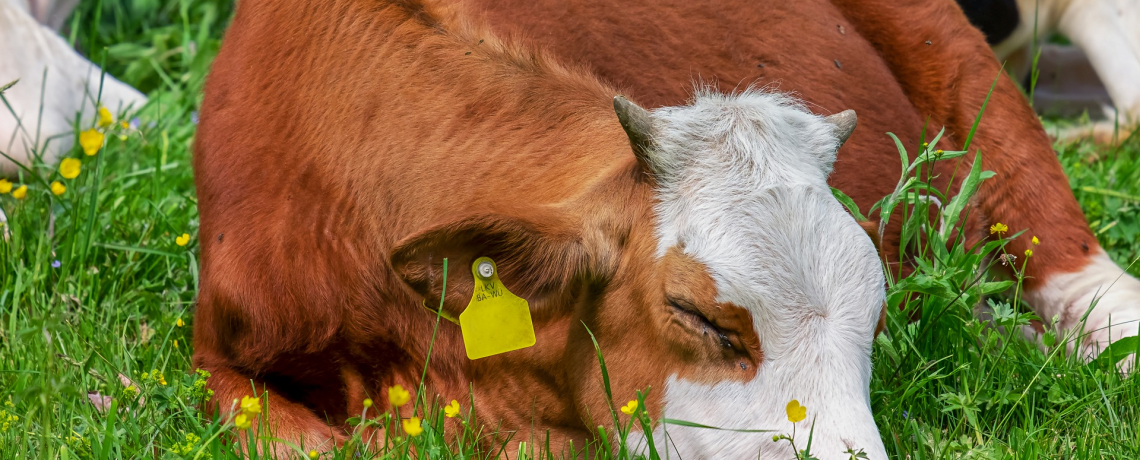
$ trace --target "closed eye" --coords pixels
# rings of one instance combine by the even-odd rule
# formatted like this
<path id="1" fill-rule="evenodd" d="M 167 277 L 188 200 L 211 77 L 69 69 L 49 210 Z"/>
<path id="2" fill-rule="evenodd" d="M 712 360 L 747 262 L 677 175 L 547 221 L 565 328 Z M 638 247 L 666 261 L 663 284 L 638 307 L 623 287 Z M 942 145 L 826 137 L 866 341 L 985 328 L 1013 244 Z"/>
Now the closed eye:
<path id="1" fill-rule="evenodd" d="M 725 348 L 734 348 L 733 345 L 726 332 L 715 324 L 690 303 L 683 300 L 667 297 L 667 303 L 677 314 L 694 325 L 698 329 L 707 334 L 710 331 L 716 334 L 721 346 Z"/>

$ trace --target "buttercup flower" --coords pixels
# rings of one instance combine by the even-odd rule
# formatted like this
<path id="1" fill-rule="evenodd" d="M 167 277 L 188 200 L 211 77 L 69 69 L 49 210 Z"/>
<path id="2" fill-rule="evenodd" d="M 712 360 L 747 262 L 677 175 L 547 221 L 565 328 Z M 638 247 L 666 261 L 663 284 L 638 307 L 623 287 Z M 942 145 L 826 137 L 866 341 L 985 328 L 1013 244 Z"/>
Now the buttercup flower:
<path id="1" fill-rule="evenodd" d="M 6 194 L 12 191 L 13 185 L 11 182 L 5 179 L 0 179 L 0 194 Z"/>
<path id="2" fill-rule="evenodd" d="M 242 413 L 235 416 L 234 421 L 235 427 L 242 430 L 251 428 L 252 423 L 252 417 L 248 416 L 244 413 Z"/>
<path id="3" fill-rule="evenodd" d="M 789 421 L 793 423 L 797 423 L 804 420 L 806 417 L 806 407 L 801 405 L 797 400 L 793 399 L 786 405 L 786 413 Z"/>
<path id="4" fill-rule="evenodd" d="M 1024 253 L 1026 257 L 1030 257 L 1033 255 L 1033 251 L 1030 249 L 1026 249 Z"/>
<path id="5" fill-rule="evenodd" d="M 190 239 L 190 238 L 189 234 L 185 233 L 181 234 L 183 235 L 177 237 L 176 240 L 176 244 L 179 246 L 185 246 L 189 243 Z"/>
<path id="6" fill-rule="evenodd" d="M 389 387 L 388 398 L 390 402 L 393 406 L 398 407 L 405 405 L 410 399 L 410 393 L 400 385 L 393 385 L 395 386 Z"/>
<path id="7" fill-rule="evenodd" d="M 445 416 L 449 418 L 453 418 L 459 415 L 460 409 L 459 404 L 457 400 L 452 400 L 448 405 L 444 407 Z"/>
<path id="8" fill-rule="evenodd" d="M 66 192 L 66 187 L 61 182 L 57 181 L 53 181 L 50 185 L 51 190 L 54 195 L 59 196 Z"/>
<path id="9" fill-rule="evenodd" d="M 104 128 L 108 127 L 113 124 L 113 117 L 110 111 L 105 107 L 101 106 L 98 111 L 98 119 L 97 124 L 100 128 Z"/>
<path id="10" fill-rule="evenodd" d="M 995 233 L 1001 234 L 1007 232 L 1008 232 L 1008 226 L 999 222 L 991 225 L 990 230 L 991 235 Z"/>
<path id="11" fill-rule="evenodd" d="M 179 344 L 177 339 L 173 341 L 173 347 L 177 349 L 178 347 L 179 349 Z"/>
<path id="12" fill-rule="evenodd" d="M 59 171 L 61 176 L 66 179 L 73 179 L 77 177 L 81 170 L 81 162 L 79 159 L 71 158 L 65 158 L 60 162 Z"/>
<path id="13" fill-rule="evenodd" d="M 175 323 L 175 326 L 178 327 L 183 327 L 185 324 L 182 318 L 178 318 Z"/>
<path id="14" fill-rule="evenodd" d="M 314 450 L 310 450 L 308 454 L 308 457 L 313 460 L 316 460 L 319 456 L 319 455 L 318 451 Z"/>
<path id="15" fill-rule="evenodd" d="M 636 411 L 638 407 L 638 400 L 630 400 L 626 405 L 622 406 L 620 410 L 624 413 L 628 415 L 633 415 Z"/>
<path id="16" fill-rule="evenodd" d="M 1033 245 L 1039 245 L 1040 243 L 1040 242 L 1038 238 L 1039 237 L 1033 236 L 1031 241 Z"/>
<path id="17" fill-rule="evenodd" d="M 13 191 L 11 193 L 14 198 L 22 200 L 26 197 L 27 189 L 27 185 L 21 185 Z"/>
<path id="18" fill-rule="evenodd" d="M 418 417 L 413 417 L 402 421 L 402 425 L 405 432 L 410 436 L 414 437 L 420 435 L 423 431 L 420 418 Z"/>
<path id="19" fill-rule="evenodd" d="M 240 408 L 244 414 L 255 415 L 261 412 L 261 407 L 259 398 L 247 396 L 243 396 L 240 404 Z"/>
<path id="20" fill-rule="evenodd" d="M 373 401 L 369 398 L 367 398 L 363 400 L 363 407 L 365 408 L 369 408 L 373 405 Z"/>
<path id="21" fill-rule="evenodd" d="M 106 136 L 102 133 L 94 129 L 90 129 L 80 133 L 79 140 L 81 146 L 85 154 L 89 156 L 95 155 L 102 147 Z"/>

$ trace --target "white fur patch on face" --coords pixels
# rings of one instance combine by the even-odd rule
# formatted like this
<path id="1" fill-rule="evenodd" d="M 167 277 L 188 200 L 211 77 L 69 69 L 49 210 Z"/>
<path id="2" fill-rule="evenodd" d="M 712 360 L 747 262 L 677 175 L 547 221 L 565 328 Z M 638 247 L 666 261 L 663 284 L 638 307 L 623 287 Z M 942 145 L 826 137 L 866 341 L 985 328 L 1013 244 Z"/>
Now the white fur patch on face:
<path id="1" fill-rule="evenodd" d="M 1127 274 L 1102 251 L 1090 256 L 1090 263 L 1079 272 L 1051 275 L 1040 288 L 1026 293 L 1026 298 L 1046 322 L 1057 316 L 1060 328 L 1067 331 L 1081 326 L 1081 319 L 1097 299 L 1096 304 L 1085 321 L 1080 346 L 1082 356 L 1086 359 L 1093 359 L 1110 343 L 1125 337 L 1137 335 L 1140 324 L 1140 280 Z M 1131 366 L 1131 358 L 1121 364 L 1126 367 Z"/>
<path id="2" fill-rule="evenodd" d="M 763 360 L 753 381 L 707 384 L 672 378 L 665 384 L 663 416 L 726 428 L 765 429 L 791 434 L 793 425 L 786 419 L 785 406 L 794 398 L 808 408 L 808 420 L 797 425 L 797 435 L 805 439 L 814 419 L 813 451 L 820 459 L 845 458 L 845 449 L 863 450 L 874 459 L 885 458 L 885 452 L 870 410 L 871 344 L 885 295 L 882 269 L 871 240 L 831 194 L 826 182 L 839 145 L 830 125 L 784 96 L 751 90 L 736 96 L 700 93 L 691 106 L 660 109 L 653 113 L 657 192 L 658 256 L 675 246 L 707 267 L 718 288 L 718 302 L 730 302 L 751 312 L 763 352 Z M 667 447 L 687 459 L 714 458 L 790 458 L 786 441 L 774 445 L 771 434 L 744 434 L 684 427 L 669 427 L 667 442 L 662 435 L 655 438 L 660 449 Z"/>

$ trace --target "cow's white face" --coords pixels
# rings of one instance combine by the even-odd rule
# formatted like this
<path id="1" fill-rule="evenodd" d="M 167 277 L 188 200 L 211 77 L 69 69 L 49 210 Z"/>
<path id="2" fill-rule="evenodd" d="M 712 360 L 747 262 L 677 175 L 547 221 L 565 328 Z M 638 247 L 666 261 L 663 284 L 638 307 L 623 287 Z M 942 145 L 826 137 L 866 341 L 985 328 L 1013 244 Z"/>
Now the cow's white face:
<path id="1" fill-rule="evenodd" d="M 826 182 L 839 145 L 834 124 L 809 113 L 785 96 L 752 91 L 732 96 L 700 94 L 692 105 L 660 109 L 652 114 L 652 148 L 645 154 L 656 179 L 658 254 L 660 260 L 688 259 L 685 270 L 704 269 L 715 287 L 715 300 L 700 308 L 712 311 L 737 309 L 748 313 L 760 350 L 759 368 L 746 379 L 713 381 L 674 374 L 666 381 L 662 416 L 725 428 L 776 430 L 765 434 L 733 434 L 724 431 L 668 426 L 668 442 L 660 427 L 655 437 L 659 449 L 668 449 L 686 459 L 721 458 L 792 458 L 788 442 L 773 443 L 772 434 L 793 432 L 784 409 L 793 398 L 807 407 L 807 420 L 796 425 L 796 445 L 803 450 L 814 421 L 812 453 L 821 459 L 846 458 L 845 450 L 863 450 L 873 459 L 887 458 L 870 410 L 871 345 L 884 300 L 884 277 L 871 239 L 832 196 Z M 680 299 L 681 309 L 690 309 L 691 299 Z M 667 275 L 665 298 L 673 302 Z"/>

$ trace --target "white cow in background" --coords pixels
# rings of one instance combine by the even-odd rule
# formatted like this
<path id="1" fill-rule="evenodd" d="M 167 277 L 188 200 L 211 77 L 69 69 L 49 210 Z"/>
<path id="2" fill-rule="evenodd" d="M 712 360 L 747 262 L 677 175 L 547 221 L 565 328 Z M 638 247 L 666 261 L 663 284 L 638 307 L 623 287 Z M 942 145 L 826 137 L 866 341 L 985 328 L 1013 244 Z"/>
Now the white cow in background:
<path id="1" fill-rule="evenodd" d="M 1042 71 L 1035 102 L 1048 106 L 1100 106 L 1101 110 L 1090 111 L 1090 116 L 1104 115 L 1105 120 L 1076 131 L 1061 133 L 1060 137 L 1091 134 L 1102 140 L 1111 135 L 1118 121 L 1123 135 L 1140 126 L 1140 0 L 958 0 L 972 21 L 985 31 L 998 60 L 1007 61 L 1010 72 L 1024 80 L 1033 67 L 1034 41 L 1040 46 L 1054 33 L 1060 33 L 1069 38 L 1077 49 L 1044 45 L 1039 67 Z M 1112 104 L 1104 104 L 1104 93 L 1093 76 L 1084 71 L 1090 63 Z"/>
<path id="2" fill-rule="evenodd" d="M 63 24 L 70 14 L 79 3 L 79 0 L 9 0 L 9 2 L 29 13 L 36 21 L 53 29 L 59 31 Z"/>
<path id="3" fill-rule="evenodd" d="M 2 93 L 7 105 L 0 103 L 0 151 L 19 162 L 25 164 L 38 152 L 48 164 L 54 163 L 60 154 L 69 150 L 74 143 L 74 123 L 78 112 L 81 127 L 89 126 L 96 116 L 101 84 L 101 104 L 117 115 L 128 109 L 138 109 L 145 104 L 147 98 L 135 89 L 109 76 L 103 76 L 100 68 L 77 53 L 54 29 L 38 23 L 32 12 L 49 24 L 61 24 L 74 5 L 72 1 L 28 0 L 0 0 L 0 87 L 16 80 L 16 84 Z M 11 160 L 0 155 L 0 177 L 13 175 L 18 168 Z"/>

